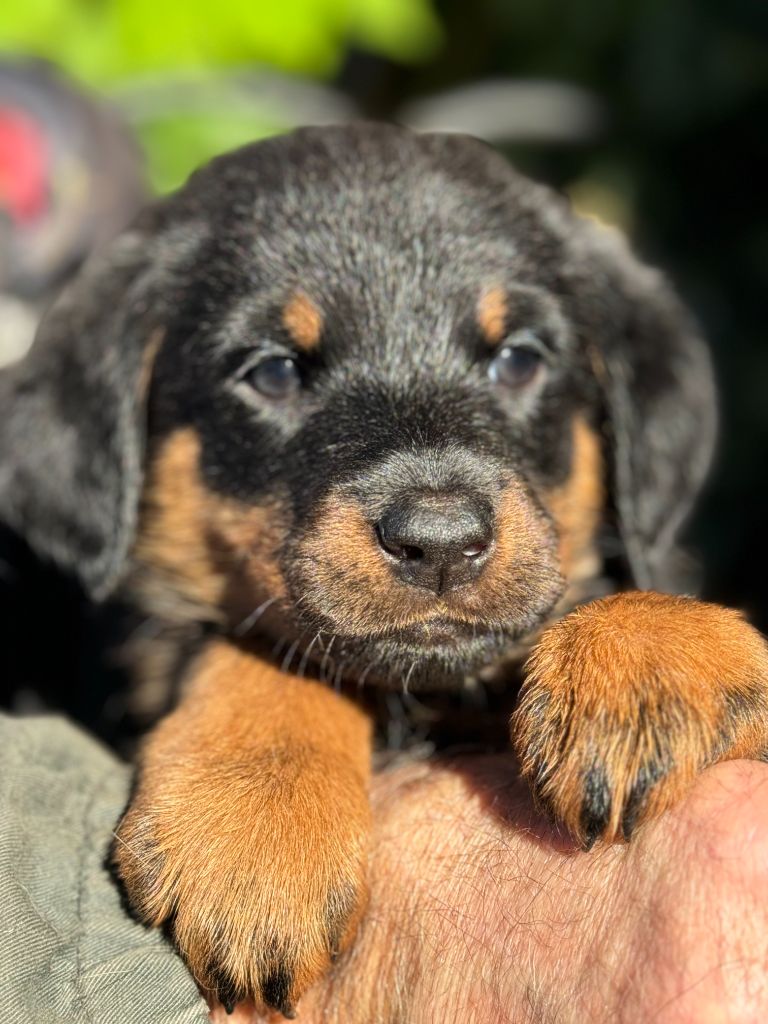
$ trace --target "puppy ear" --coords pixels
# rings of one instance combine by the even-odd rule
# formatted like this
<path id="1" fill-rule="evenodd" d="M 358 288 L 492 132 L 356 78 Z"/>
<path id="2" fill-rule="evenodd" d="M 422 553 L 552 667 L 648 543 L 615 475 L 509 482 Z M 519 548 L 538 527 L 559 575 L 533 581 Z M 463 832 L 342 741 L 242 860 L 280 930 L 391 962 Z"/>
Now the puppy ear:
<path id="1" fill-rule="evenodd" d="M 612 472 L 613 495 L 620 533 L 635 584 L 643 589 L 675 590 L 687 586 L 675 547 L 676 536 L 701 488 L 710 465 L 714 447 L 717 404 L 712 367 L 708 351 L 691 318 L 662 276 L 637 262 L 620 239 L 604 240 L 601 256 L 608 262 L 599 277 L 603 288 L 607 283 L 610 295 L 603 293 L 599 323 L 587 344 L 604 397 Z"/>
<path id="2" fill-rule="evenodd" d="M 152 347 L 158 344 L 157 323 L 152 321 L 154 280 L 147 238 L 128 232 L 103 256 L 89 264 L 44 317 L 29 357 L 0 376 L 0 520 L 21 536 L 37 554 L 75 575 L 94 597 L 103 598 L 117 582 L 134 534 L 142 476 L 144 437 L 144 393 L 149 378 Z"/>

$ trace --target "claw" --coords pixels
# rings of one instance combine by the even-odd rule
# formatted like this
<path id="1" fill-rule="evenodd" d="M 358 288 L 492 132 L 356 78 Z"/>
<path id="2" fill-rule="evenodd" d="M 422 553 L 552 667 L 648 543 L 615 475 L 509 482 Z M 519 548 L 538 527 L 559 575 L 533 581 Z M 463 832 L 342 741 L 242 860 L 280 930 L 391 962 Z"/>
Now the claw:
<path id="1" fill-rule="evenodd" d="M 269 1006 L 275 1009 L 288 1019 L 294 1019 L 296 1014 L 290 1000 L 290 994 L 292 986 L 292 979 L 290 971 L 284 967 L 278 967 L 266 979 L 262 988 L 264 1002 Z"/>
<path id="2" fill-rule="evenodd" d="M 238 1003 L 245 999 L 245 993 L 239 992 L 237 986 L 221 972 L 213 970 L 211 972 L 215 980 L 214 989 L 216 995 L 227 1015 L 231 1015 L 234 1011 Z"/>
<path id="3" fill-rule="evenodd" d="M 629 841 L 633 833 L 646 798 L 651 788 L 668 773 L 671 763 L 671 758 L 659 759 L 648 760 L 640 769 L 627 799 L 622 820 L 622 832 L 625 840 Z"/>
<path id="4" fill-rule="evenodd" d="M 582 843 L 585 850 L 590 850 L 598 838 L 604 831 L 609 821 L 611 812 L 611 794 L 605 769 L 598 765 L 594 765 L 586 773 L 584 785 L 584 797 L 580 818 L 581 830 L 583 838 Z"/>
<path id="5" fill-rule="evenodd" d="M 635 784 L 627 801 L 626 807 L 622 819 L 622 834 L 626 842 L 630 842 L 642 805 L 645 794 L 645 789 L 639 787 Z"/>
<path id="6" fill-rule="evenodd" d="M 583 851 L 589 852 L 593 847 L 603 830 L 603 825 L 600 823 L 593 823 L 592 827 L 584 827 L 584 836 L 581 843 Z"/>

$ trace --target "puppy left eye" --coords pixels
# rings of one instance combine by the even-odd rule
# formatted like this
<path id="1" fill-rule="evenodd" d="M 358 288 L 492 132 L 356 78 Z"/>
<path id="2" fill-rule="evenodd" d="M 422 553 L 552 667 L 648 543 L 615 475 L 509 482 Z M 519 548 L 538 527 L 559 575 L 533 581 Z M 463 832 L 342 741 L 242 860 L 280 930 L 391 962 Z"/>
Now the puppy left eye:
<path id="1" fill-rule="evenodd" d="M 285 400 L 294 396 L 301 389 L 301 377 L 295 361 L 288 357 L 271 357 L 259 363 L 245 374 L 243 380 L 262 395 L 273 400 Z"/>
<path id="2" fill-rule="evenodd" d="M 541 352 L 532 346 L 521 343 L 513 345 L 507 345 L 499 351 L 489 366 L 489 376 L 493 382 L 514 389 L 520 389 L 533 382 L 542 371 L 544 364 L 544 358 Z"/>

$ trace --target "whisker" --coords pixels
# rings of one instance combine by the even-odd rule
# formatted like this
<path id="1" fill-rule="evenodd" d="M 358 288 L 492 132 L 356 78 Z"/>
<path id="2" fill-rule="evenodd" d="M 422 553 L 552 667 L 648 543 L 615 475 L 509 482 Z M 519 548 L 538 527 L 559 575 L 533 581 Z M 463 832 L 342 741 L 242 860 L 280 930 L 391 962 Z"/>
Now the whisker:
<path id="1" fill-rule="evenodd" d="M 403 694 L 406 695 L 410 692 L 408 689 L 411 677 L 416 667 L 417 661 L 413 660 L 409 669 L 403 682 Z"/>
<path id="2" fill-rule="evenodd" d="M 298 675 L 302 678 L 307 668 L 309 659 L 312 650 L 315 644 L 321 638 L 321 632 L 318 631 L 305 649 L 304 651 L 298 667 Z"/>
<path id="3" fill-rule="evenodd" d="M 279 598 L 273 596 L 265 601 L 252 612 L 237 626 L 233 630 L 234 635 L 240 637 L 245 636 L 261 617 Z"/>
<path id="4" fill-rule="evenodd" d="M 279 655 L 288 643 L 290 639 L 286 636 L 282 636 L 284 637 L 279 638 L 275 644 L 272 649 L 271 656 L 274 658 L 278 657 Z"/>
<path id="5" fill-rule="evenodd" d="M 380 659 L 373 659 L 364 670 L 358 679 L 357 686 L 358 691 L 361 690 L 369 673 L 376 665 L 380 663 Z"/>
<path id="6" fill-rule="evenodd" d="M 320 667 L 320 677 L 323 682 L 327 682 L 330 677 L 330 673 L 333 669 L 329 666 L 335 666 L 335 663 L 330 655 L 334 642 L 336 638 L 336 634 L 333 634 L 324 652 Z"/>
<path id="7" fill-rule="evenodd" d="M 292 661 L 300 645 L 300 643 L 306 631 L 304 631 L 291 645 L 283 660 L 281 667 L 281 672 L 287 672 Z"/>
<path id="8" fill-rule="evenodd" d="M 386 749 L 402 749 L 407 731 L 405 724 L 406 716 L 400 695 L 393 691 L 388 691 L 385 696 L 385 704 L 388 712 Z"/>
<path id="9" fill-rule="evenodd" d="M 342 673 L 347 661 L 342 661 L 339 665 L 335 675 L 333 683 L 334 689 L 339 693 L 341 688 L 341 683 Z"/>

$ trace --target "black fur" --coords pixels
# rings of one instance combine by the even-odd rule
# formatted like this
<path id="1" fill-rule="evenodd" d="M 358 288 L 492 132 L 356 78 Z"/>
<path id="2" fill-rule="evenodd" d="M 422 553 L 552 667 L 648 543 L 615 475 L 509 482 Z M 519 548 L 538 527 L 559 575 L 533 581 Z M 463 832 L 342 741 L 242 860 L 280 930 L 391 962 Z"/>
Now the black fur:
<path id="1" fill-rule="evenodd" d="M 463 486 L 483 494 L 505 472 L 515 471 L 534 500 L 566 478 L 570 454 L 569 421 L 578 410 L 602 431 L 612 475 L 612 496 L 628 572 L 640 586 L 675 587 L 668 574 L 676 532 L 700 485 L 711 455 L 715 407 L 709 360 L 695 330 L 663 279 L 634 260 L 620 241 L 572 215 L 563 199 L 520 176 L 487 146 L 462 136 L 418 135 L 394 126 L 364 125 L 302 130 L 225 155 L 197 173 L 181 191 L 150 208 L 105 254 L 97 257 L 47 315 L 29 359 L 0 378 L 0 523 L 48 564 L 53 564 L 99 602 L 115 594 L 130 575 L 145 462 L 172 431 L 190 425 L 202 440 L 202 473 L 210 491 L 249 504 L 280 492 L 296 526 L 280 558 L 295 603 L 302 596 L 294 546 L 331 485 L 343 485 L 374 517 L 416 473 L 426 486 Z M 488 380 L 489 351 L 479 337 L 474 311 L 479 292 L 494 283 L 511 294 L 508 330 L 534 329 L 549 354 L 549 376 L 540 395 L 509 396 Z M 306 387 L 300 400 L 281 405 L 260 401 L 236 378 L 259 353 L 284 353 L 291 344 L 280 321 L 281 305 L 296 286 L 323 298 L 323 336 L 319 350 L 300 357 Z M 501 654 L 496 631 L 465 638 L 454 649 L 452 665 L 427 659 L 429 673 L 461 673 Z M 551 605 L 551 596 L 502 631 L 502 646 L 536 624 Z M 321 608 L 304 610 L 288 640 L 311 628 L 332 630 Z M 376 648 L 401 664 L 422 656 L 417 641 Z M 422 454 L 438 446 L 454 453 L 434 465 Z M 358 671 L 365 658 L 350 640 L 348 664 Z M 150 341 L 164 334 L 152 367 Z"/>

